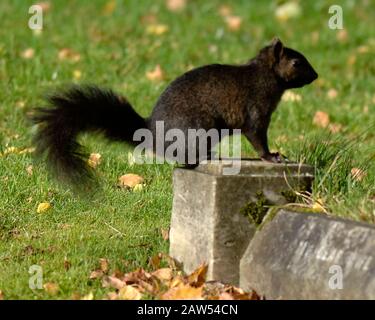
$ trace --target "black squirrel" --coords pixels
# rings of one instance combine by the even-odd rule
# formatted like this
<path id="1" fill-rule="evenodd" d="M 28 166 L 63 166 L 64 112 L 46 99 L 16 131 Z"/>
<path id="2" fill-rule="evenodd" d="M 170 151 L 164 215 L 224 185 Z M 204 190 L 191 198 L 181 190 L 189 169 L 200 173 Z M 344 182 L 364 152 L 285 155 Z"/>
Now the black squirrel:
<path id="1" fill-rule="evenodd" d="M 75 86 L 49 96 L 49 107 L 36 109 L 32 120 L 40 126 L 34 140 L 38 153 L 46 153 L 48 161 L 54 168 L 59 177 L 68 177 L 73 182 L 80 183 L 83 177 L 91 175 L 86 156 L 77 140 L 78 134 L 89 131 L 100 131 L 109 139 L 123 141 L 135 145 L 133 135 L 137 129 L 146 128 L 155 133 L 156 121 L 164 121 L 165 130 L 177 128 L 186 133 L 189 128 L 198 129 L 240 129 L 264 161 L 281 162 L 283 158 L 277 153 L 270 153 L 268 146 L 267 133 L 272 114 L 286 89 L 299 88 L 314 81 L 318 76 L 314 69 L 302 54 L 292 49 L 284 47 L 279 39 L 275 38 L 271 44 L 261 49 L 257 56 L 244 65 L 227 65 L 215 64 L 199 67 L 185 73 L 173 81 L 160 96 L 149 118 L 145 119 L 138 115 L 126 99 L 109 90 L 100 89 L 95 86 Z M 196 166 L 200 159 L 197 154 Z"/>

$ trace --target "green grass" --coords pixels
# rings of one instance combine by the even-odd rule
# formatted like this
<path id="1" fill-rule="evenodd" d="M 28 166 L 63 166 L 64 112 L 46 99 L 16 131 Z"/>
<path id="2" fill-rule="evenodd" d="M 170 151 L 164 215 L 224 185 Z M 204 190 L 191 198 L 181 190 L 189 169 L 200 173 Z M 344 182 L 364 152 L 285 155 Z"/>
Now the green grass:
<path id="1" fill-rule="evenodd" d="M 321 199 L 329 211 L 354 219 L 375 222 L 375 168 L 374 163 L 375 141 L 375 84 L 373 59 L 375 51 L 375 4 L 370 1 L 337 1 L 343 6 L 345 27 L 348 33 L 347 42 L 337 41 L 337 31 L 327 28 L 329 1 L 301 1 L 302 15 L 283 24 L 273 17 L 277 1 L 244 1 L 228 2 L 234 14 L 243 17 L 241 28 L 238 32 L 229 31 L 218 11 L 221 1 L 205 1 L 191 0 L 183 12 L 173 14 L 165 8 L 164 1 L 116 1 L 116 10 L 107 16 L 102 13 L 107 1 L 54 1 L 44 18 L 45 27 L 41 35 L 37 35 L 27 28 L 29 1 L 1 1 L 0 16 L 2 23 L 0 33 L 0 151 L 13 146 L 22 149 L 30 146 L 33 129 L 25 118 L 30 109 L 41 104 L 43 94 L 56 87 L 73 81 L 108 86 L 127 96 L 138 111 L 145 116 L 149 114 L 157 98 L 167 83 L 191 67 L 212 63 L 241 63 L 246 61 L 277 34 L 286 45 L 304 52 L 320 75 L 320 80 L 305 88 L 293 91 L 302 96 L 302 101 L 282 102 L 274 115 L 269 135 L 271 148 L 279 150 L 293 159 L 302 159 L 318 167 L 313 197 Z M 45 299 L 51 297 L 43 290 L 30 290 L 28 268 L 34 264 L 43 266 L 44 282 L 58 283 L 61 291 L 53 298 L 66 299 L 75 293 L 86 294 L 93 291 L 95 298 L 103 298 L 108 290 L 101 287 L 100 281 L 89 281 L 89 273 L 98 266 L 99 257 L 109 259 L 112 270 L 130 271 L 138 267 L 146 267 L 149 257 L 168 250 L 168 242 L 163 240 L 160 230 L 168 228 L 171 210 L 172 190 L 171 179 L 172 167 L 168 165 L 129 165 L 127 161 L 128 146 L 109 144 L 100 137 L 84 136 L 83 141 L 90 151 L 102 154 L 103 162 L 97 169 L 102 189 L 95 197 L 79 197 L 66 187 L 56 184 L 48 175 L 44 164 L 35 163 L 31 154 L 10 154 L 0 158 L 0 288 L 6 299 Z M 144 176 L 148 186 L 141 192 L 127 192 L 116 187 L 117 177 L 130 172 Z M 329 135 L 311 122 L 317 109 L 328 113 L 332 123 L 342 124 L 341 132 Z M 169 26 L 168 31 L 161 35 L 146 34 L 147 23 L 141 18 L 153 14 L 160 23 Z M 158 64 L 162 66 L 166 78 L 159 82 L 151 82 L 144 75 Z M 82 56 L 78 62 L 57 59 L 62 48 L 70 48 Z M 350 171 L 354 166 L 366 169 L 367 175 L 361 182 L 351 178 Z M 54 208 L 43 214 L 36 213 L 37 204 L 44 201 L 52 202 Z M 245 155 L 256 156 L 249 144 L 243 139 L 243 151 Z M 31 60 L 20 57 L 28 48 L 36 50 Z M 334 87 L 338 92 L 336 99 L 328 99 L 327 92 Z M 73 78 L 74 70 L 81 70 L 82 76 L 78 81 Z M 64 258 L 71 262 L 70 270 L 64 270 Z M 33 175 L 28 175 L 26 169 L 32 163 Z M 357 58 L 354 64 L 347 63 L 351 57 Z"/>

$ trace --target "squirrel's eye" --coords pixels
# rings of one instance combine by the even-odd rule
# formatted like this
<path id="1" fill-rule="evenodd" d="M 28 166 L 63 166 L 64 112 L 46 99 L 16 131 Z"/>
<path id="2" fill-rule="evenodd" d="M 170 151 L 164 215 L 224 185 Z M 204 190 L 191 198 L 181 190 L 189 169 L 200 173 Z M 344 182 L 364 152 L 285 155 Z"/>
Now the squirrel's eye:
<path id="1" fill-rule="evenodd" d="M 292 60 L 292 66 L 295 67 L 299 66 L 301 63 L 301 61 L 297 59 L 293 59 L 295 60 Z"/>

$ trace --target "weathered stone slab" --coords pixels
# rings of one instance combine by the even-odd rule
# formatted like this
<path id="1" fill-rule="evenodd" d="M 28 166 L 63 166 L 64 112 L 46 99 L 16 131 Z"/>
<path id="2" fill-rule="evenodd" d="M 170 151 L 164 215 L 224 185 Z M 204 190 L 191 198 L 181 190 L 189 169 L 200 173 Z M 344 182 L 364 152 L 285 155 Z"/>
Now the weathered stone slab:
<path id="1" fill-rule="evenodd" d="M 375 226 L 337 218 L 330 218 L 324 215 L 311 213 L 298 213 L 281 209 L 271 221 L 264 225 L 260 231 L 253 238 L 241 260 L 240 271 L 240 287 L 246 290 L 252 288 L 269 299 L 375 299 Z"/>
<path id="2" fill-rule="evenodd" d="M 199 165 L 195 170 L 175 169 L 173 179 L 174 187 L 173 208 L 170 235 L 170 256 L 183 263 L 185 272 L 190 272 L 203 263 L 208 263 L 208 280 L 216 280 L 237 285 L 239 281 L 239 262 L 255 232 L 255 227 L 243 213 L 249 204 L 256 206 L 260 196 L 270 204 L 282 204 L 288 202 L 284 192 L 293 187 L 302 190 L 310 187 L 313 177 L 313 169 L 307 165 L 289 164 L 276 164 L 254 161 L 234 160 L 233 162 L 223 161 L 212 161 L 208 163 Z M 235 161 L 240 167 L 239 173 L 235 175 L 225 175 L 225 168 L 233 167 Z"/>

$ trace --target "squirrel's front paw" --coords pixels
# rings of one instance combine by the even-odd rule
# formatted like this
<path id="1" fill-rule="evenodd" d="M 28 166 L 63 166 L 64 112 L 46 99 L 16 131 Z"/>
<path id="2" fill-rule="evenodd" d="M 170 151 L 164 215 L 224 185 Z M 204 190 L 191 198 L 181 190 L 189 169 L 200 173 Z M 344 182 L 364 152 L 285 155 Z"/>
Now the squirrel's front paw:
<path id="1" fill-rule="evenodd" d="M 262 156 L 261 159 L 265 161 L 276 163 L 279 163 L 284 162 L 284 158 L 277 152 L 275 153 L 270 153 Z"/>

